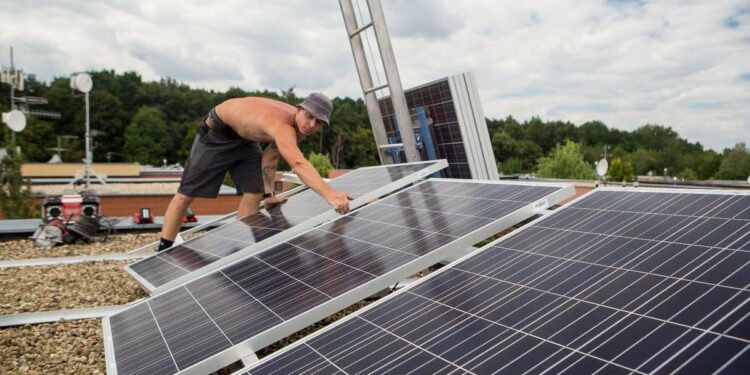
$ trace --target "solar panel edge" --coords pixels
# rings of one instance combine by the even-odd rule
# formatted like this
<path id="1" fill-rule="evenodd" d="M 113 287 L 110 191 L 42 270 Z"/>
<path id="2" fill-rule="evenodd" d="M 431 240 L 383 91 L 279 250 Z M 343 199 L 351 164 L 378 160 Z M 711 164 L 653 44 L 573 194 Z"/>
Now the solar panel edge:
<path id="1" fill-rule="evenodd" d="M 485 159 L 485 163 L 490 179 L 499 179 L 497 168 L 489 168 L 489 166 L 496 166 L 497 162 L 495 158 L 487 125 L 486 126 L 476 126 L 475 131 L 477 132 L 478 142 L 477 146 L 485 151 L 482 153 Z M 475 75 L 473 71 L 462 73 L 465 77 L 465 81 L 467 84 L 467 89 L 471 103 L 477 103 L 477 105 L 472 107 L 475 119 L 475 123 L 480 124 L 485 123 L 486 117 L 482 106 Z"/>
<path id="2" fill-rule="evenodd" d="M 478 183 L 508 185 L 514 185 L 534 187 L 553 187 L 562 188 L 560 189 L 569 191 L 567 196 L 569 197 L 575 193 L 575 188 L 573 184 L 561 182 L 548 182 L 546 181 L 542 182 L 532 181 L 510 180 L 494 180 L 472 179 L 466 179 L 444 178 L 430 178 L 429 181 L 440 181 L 466 183 Z M 597 190 L 595 188 L 592 192 Z"/>
<path id="3" fill-rule="evenodd" d="M 331 209 L 322 214 L 315 216 L 280 233 L 253 244 L 239 251 L 201 268 L 155 288 L 151 291 L 151 295 L 156 295 L 167 291 L 215 271 L 223 268 L 241 260 L 259 253 L 279 244 L 292 239 L 315 227 L 336 219 L 341 216 Z M 412 173 L 398 180 L 385 185 L 351 201 L 349 206 L 353 210 L 363 207 L 373 200 L 385 195 L 396 191 L 404 187 L 417 182 L 430 175 L 447 167 L 447 162 L 443 159 L 433 161 L 409 163 L 409 165 L 434 163 L 417 172 Z M 387 168 L 387 166 L 375 166 L 370 168 Z"/>
<path id="4" fill-rule="evenodd" d="M 194 271 L 190 272 L 164 284 L 158 286 L 154 285 L 143 278 L 134 270 L 129 265 L 125 267 L 126 271 L 152 296 L 168 291 L 195 279 L 265 250 L 302 234 L 306 231 L 341 216 L 332 210 L 328 210 L 324 213 L 311 218 L 280 233 L 269 237 L 259 242 L 254 243 L 235 253 Z M 397 164 L 401 165 L 414 165 L 425 164 L 424 168 L 383 186 L 355 199 L 350 202 L 350 208 L 353 210 L 364 206 L 371 201 L 387 194 L 392 193 L 404 187 L 419 181 L 432 174 L 445 168 L 449 165 L 445 159 Z M 370 169 L 387 168 L 391 165 L 364 167 L 358 169 Z"/>
<path id="5" fill-rule="evenodd" d="M 114 352 L 114 346 L 112 338 L 111 327 L 108 315 L 107 317 L 102 318 L 102 333 L 104 349 L 105 359 L 105 372 L 108 374 L 114 374 L 117 372 Z"/>
<path id="6" fill-rule="evenodd" d="M 294 349 L 338 327 L 391 300 L 403 294 L 404 291 L 412 289 L 451 269 L 462 262 L 501 240 L 522 231 L 517 230 L 495 240 L 488 244 L 465 255 L 436 271 L 412 283 L 395 293 L 390 294 L 323 328 L 281 349 L 253 364 L 235 372 L 235 374 L 243 373 L 258 365 Z M 559 186 L 561 189 L 548 195 L 547 198 L 557 204 L 566 198 L 572 196 L 575 190 L 574 186 L 569 184 L 539 183 L 524 182 L 523 185 L 542 186 Z M 518 215 L 522 211 L 529 212 L 527 218 L 536 214 L 533 202 L 514 212 L 499 219 L 485 226 L 486 228 L 501 221 L 506 222 L 513 222 L 504 226 L 505 229 L 521 221 L 514 221 L 510 217 Z M 476 241 L 463 247 L 454 241 L 450 244 L 458 251 L 473 245 Z M 529 223 L 528 226 L 549 216 L 544 215 Z M 430 179 L 433 180 L 456 181 L 455 179 L 445 178 L 447 179 Z M 490 230 L 485 238 L 497 233 Z M 507 181 L 497 181 L 504 185 Z M 583 195 L 590 195 L 593 191 Z M 380 288 L 374 292 L 384 289 Z M 574 200 L 583 198 L 579 197 Z"/>
<path id="7" fill-rule="evenodd" d="M 671 188 L 649 187 L 640 187 L 636 188 L 613 186 L 596 187 L 592 192 L 597 191 L 612 191 L 635 192 L 668 193 L 673 194 L 695 194 L 718 195 L 750 195 L 750 191 L 733 189 L 720 190 L 698 189 Z"/>
<path id="8" fill-rule="evenodd" d="M 443 168 L 447 167 L 447 163 L 446 159 L 435 159 L 437 160 L 432 160 L 420 161 L 405 163 L 395 164 L 398 165 L 415 165 L 424 164 L 435 163 L 435 162 L 439 163 L 443 163 L 446 165 L 439 169 L 445 169 Z M 357 169 L 361 170 L 374 169 L 381 168 L 389 166 L 391 166 L 391 164 L 387 165 L 381 165 L 369 166 L 357 168 Z"/>
<path id="9" fill-rule="evenodd" d="M 451 93 L 456 109 L 464 109 L 464 106 L 459 103 L 466 101 L 465 92 L 457 81 L 459 80 L 459 75 L 448 77 L 448 82 Z M 471 139 L 472 135 L 467 126 L 467 122 L 470 122 L 464 110 L 456 110 L 456 117 L 458 126 L 462 139 L 465 143 L 474 144 Z M 479 177 L 479 171 L 475 169 L 478 150 L 471 148 L 466 153 L 469 170 L 472 176 Z"/>

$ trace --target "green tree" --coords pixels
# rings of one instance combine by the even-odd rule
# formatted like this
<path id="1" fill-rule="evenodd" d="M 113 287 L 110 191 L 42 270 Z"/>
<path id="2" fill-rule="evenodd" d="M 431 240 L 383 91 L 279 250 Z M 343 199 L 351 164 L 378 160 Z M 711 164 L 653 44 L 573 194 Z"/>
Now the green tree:
<path id="1" fill-rule="evenodd" d="M 124 119 L 122 105 L 119 99 L 102 88 L 95 88 L 90 95 L 90 127 L 92 132 L 99 132 L 99 136 L 95 137 L 93 145 L 97 147 L 92 151 L 93 159 L 98 162 L 107 161 L 106 156 L 108 152 L 116 155 L 122 150 L 124 143 L 124 135 L 126 127 L 126 123 Z M 115 160 L 119 160 L 120 156 L 115 156 Z M 81 138 L 85 139 L 81 133 Z"/>
<path id="2" fill-rule="evenodd" d="M 624 181 L 628 182 L 632 182 L 634 177 L 633 174 L 633 164 L 629 161 L 624 161 L 619 158 L 615 158 L 610 164 L 608 173 L 610 181 L 617 182 Z"/>
<path id="3" fill-rule="evenodd" d="M 187 159 L 190 154 L 191 150 L 199 129 L 201 123 L 195 122 L 186 127 L 184 136 L 182 141 L 181 146 L 177 154 L 177 163 L 184 163 Z"/>
<path id="4" fill-rule="evenodd" d="M 320 154 L 312 152 L 308 156 L 309 161 L 315 168 L 322 177 L 327 178 L 329 174 L 329 171 L 333 168 L 330 160 L 328 154 Z"/>
<path id="5" fill-rule="evenodd" d="M 56 140 L 53 127 L 51 123 L 37 119 L 33 117 L 27 117 L 27 125 L 23 132 L 16 134 L 16 140 L 21 149 L 24 154 L 25 158 L 32 162 L 48 162 L 53 153 L 49 148 L 56 146 Z"/>
<path id="6" fill-rule="evenodd" d="M 24 156 L 16 149 L 15 145 L 11 145 L 7 150 L 7 156 L 2 159 L 2 185 L 0 188 L 0 208 L 5 219 L 12 219 L 31 218 L 39 215 L 37 207 L 33 203 L 31 196 L 30 180 L 22 178 L 21 167 L 25 161 Z"/>
<path id="7" fill-rule="evenodd" d="M 659 125 L 650 124 L 641 127 L 632 132 L 632 137 L 638 146 L 653 150 L 663 150 L 669 143 L 671 141 L 680 137 L 672 128 Z"/>
<path id="8" fill-rule="evenodd" d="M 344 166 L 351 168 L 357 168 L 367 166 L 380 165 L 379 158 L 371 128 L 365 125 L 358 128 L 347 136 L 345 136 L 345 142 L 343 154 Z"/>
<path id="9" fill-rule="evenodd" d="M 504 161 L 509 158 L 517 156 L 519 153 L 517 142 L 506 132 L 502 130 L 499 130 L 492 134 L 491 140 L 493 149 L 495 157 L 498 161 Z"/>
<path id="10" fill-rule="evenodd" d="M 516 140 L 504 130 L 498 130 L 492 136 L 492 144 L 497 162 L 501 163 L 502 172 L 511 174 L 516 173 L 528 172 L 534 169 L 538 158 L 543 155 L 542 148 L 534 142 L 529 140 Z M 507 169 L 505 163 L 509 163 Z"/>
<path id="11" fill-rule="evenodd" d="M 491 119 L 487 120 L 489 133 L 493 134 L 498 131 L 503 131 L 510 135 L 514 139 L 523 139 L 524 135 L 524 130 L 521 125 L 516 119 L 511 116 L 509 116 L 504 119 L 499 120 L 497 119 Z"/>
<path id="12" fill-rule="evenodd" d="M 625 160 L 631 161 L 634 168 L 634 172 L 636 176 L 641 175 L 646 175 L 650 171 L 656 171 L 658 162 L 657 159 L 657 152 L 643 148 L 639 148 L 626 156 Z"/>
<path id="13" fill-rule="evenodd" d="M 722 161 L 718 172 L 715 177 L 722 180 L 746 180 L 750 174 L 750 152 L 745 143 L 738 143 L 734 148 L 725 150 L 725 155 Z"/>
<path id="14" fill-rule="evenodd" d="M 697 180 L 698 178 L 698 174 L 693 170 L 689 168 L 686 168 L 676 175 L 683 180 Z"/>
<path id="15" fill-rule="evenodd" d="M 337 98 L 333 99 L 334 108 L 331 118 L 331 125 L 325 128 L 318 136 L 319 145 L 317 145 L 319 150 L 329 150 L 334 167 L 339 168 L 346 167 L 350 168 L 355 167 L 375 165 L 379 164 L 379 159 L 367 113 L 364 103 L 361 99 L 355 100 L 348 98 Z"/>
<path id="16" fill-rule="evenodd" d="M 499 166 L 499 171 L 504 174 L 508 175 L 517 174 L 521 174 L 530 170 L 525 168 L 524 163 L 520 158 L 515 157 L 511 157 L 506 159 L 503 163 L 498 162 Z"/>
<path id="17" fill-rule="evenodd" d="M 161 165 L 167 148 L 171 146 L 170 138 L 167 133 L 164 115 L 160 110 L 154 107 L 145 106 L 140 108 L 127 128 L 125 134 L 124 152 L 127 161 L 136 162 L 153 165 Z"/>
<path id="18" fill-rule="evenodd" d="M 585 180 L 594 178 L 595 174 L 593 169 L 583 158 L 580 145 L 572 141 L 568 141 L 563 145 L 557 145 L 548 157 L 542 157 L 539 161 L 537 168 L 537 175 L 541 177 Z"/>
<path id="19" fill-rule="evenodd" d="M 707 180 L 711 178 L 718 173 L 722 160 L 722 155 L 717 153 L 712 150 L 708 150 L 701 155 L 700 165 L 698 169 L 698 178 L 702 180 Z"/>
<path id="20" fill-rule="evenodd" d="M 578 127 L 578 141 L 586 145 L 601 146 L 610 142 L 609 137 L 610 131 L 606 125 L 603 122 L 596 120 L 584 123 Z"/>

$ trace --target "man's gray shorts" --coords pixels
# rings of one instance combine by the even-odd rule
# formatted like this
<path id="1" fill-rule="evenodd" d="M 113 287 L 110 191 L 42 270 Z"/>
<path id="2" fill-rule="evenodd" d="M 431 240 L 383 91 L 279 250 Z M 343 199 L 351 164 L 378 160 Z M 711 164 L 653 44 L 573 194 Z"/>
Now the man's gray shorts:
<path id="1" fill-rule="evenodd" d="M 247 193 L 263 193 L 264 189 L 261 172 L 261 161 L 262 151 L 258 143 L 239 138 L 231 138 L 207 127 L 204 122 L 201 126 L 193 144 L 190 155 L 186 163 L 178 192 L 187 196 L 196 197 L 215 198 L 218 194 L 225 175 L 228 170 L 235 185 L 238 194 Z"/>

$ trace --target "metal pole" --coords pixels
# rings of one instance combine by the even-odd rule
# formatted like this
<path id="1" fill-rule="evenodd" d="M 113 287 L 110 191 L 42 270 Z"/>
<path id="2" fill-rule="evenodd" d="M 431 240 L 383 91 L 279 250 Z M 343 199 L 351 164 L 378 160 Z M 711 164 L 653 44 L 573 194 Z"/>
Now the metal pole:
<path id="1" fill-rule="evenodd" d="M 92 158 L 91 156 L 90 139 L 89 102 L 89 94 L 87 91 L 85 94 L 85 145 L 86 149 L 85 170 L 85 186 L 87 190 L 89 187 L 89 177 L 91 165 Z"/>
<path id="2" fill-rule="evenodd" d="M 356 32 L 358 27 L 353 5 L 351 0 L 339 0 L 341 9 L 344 17 L 346 31 L 349 37 L 356 68 L 360 79 L 360 83 L 363 91 L 364 99 L 376 144 L 380 146 L 388 143 L 384 125 L 377 97 L 375 91 L 368 91 L 374 84 L 370 72 L 365 51 L 361 37 L 361 33 Z M 389 164 L 393 164 L 388 155 L 387 150 L 382 149 L 378 149 L 378 154 L 382 165 Z"/>
<path id="3" fill-rule="evenodd" d="M 406 155 L 407 162 L 421 161 L 416 148 L 416 143 L 411 120 L 395 58 L 385 20 L 385 16 L 381 5 L 380 0 L 368 0 L 370 14 L 381 55 L 382 60 L 390 91 L 393 106 L 401 136 L 401 139 L 404 144 L 404 151 Z"/>
<path id="4" fill-rule="evenodd" d="M 16 77 L 15 73 L 13 53 L 13 48 L 11 45 L 10 50 L 10 72 L 9 76 L 10 90 L 10 109 L 15 111 L 16 107 L 14 98 L 15 82 Z M 11 144 L 15 146 L 15 132 L 11 128 L 10 134 L 11 132 Z"/>
<path id="5" fill-rule="evenodd" d="M 10 50 L 10 78 L 9 76 L 10 84 L 10 109 L 12 110 L 16 109 L 14 98 L 15 80 L 14 58 L 13 57 L 13 48 L 11 45 Z"/>

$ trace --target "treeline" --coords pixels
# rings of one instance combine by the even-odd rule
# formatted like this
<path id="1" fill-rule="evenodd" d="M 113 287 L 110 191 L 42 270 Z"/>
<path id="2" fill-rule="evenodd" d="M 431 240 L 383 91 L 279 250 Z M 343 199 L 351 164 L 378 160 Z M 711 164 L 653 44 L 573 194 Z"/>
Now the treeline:
<path id="1" fill-rule="evenodd" d="M 750 173 L 750 153 L 744 143 L 738 143 L 735 147 L 726 149 L 721 153 L 706 149 L 699 143 L 692 143 L 680 137 L 678 133 L 669 127 L 651 124 L 642 126 L 631 132 L 608 128 L 602 121 L 590 121 L 577 126 L 569 122 L 557 121 L 543 121 L 536 117 L 522 123 L 510 116 L 500 120 L 488 119 L 488 124 L 496 159 L 502 172 L 506 174 L 521 173 L 537 170 L 537 166 L 541 158 L 551 153 L 558 146 L 570 141 L 580 144 L 577 149 L 583 159 L 593 168 L 594 163 L 604 157 L 605 147 L 610 161 L 618 159 L 622 162 L 632 165 L 634 175 L 645 175 L 650 172 L 656 175 L 662 175 L 666 167 L 668 175 L 690 180 L 702 179 L 745 180 Z"/>
<path id="2" fill-rule="evenodd" d="M 272 98 L 295 105 L 302 101 L 291 88 L 279 92 L 263 91 L 246 91 L 236 87 L 220 92 L 197 89 L 168 78 L 155 82 L 144 82 L 137 73 L 129 72 L 118 74 L 113 71 L 90 72 L 94 83 L 90 96 L 91 127 L 95 133 L 93 154 L 95 162 L 137 162 L 154 165 L 183 163 L 188 154 L 200 120 L 210 108 L 227 99 L 251 95 Z M 634 175 L 642 175 L 652 171 L 660 176 L 667 167 L 669 175 L 690 179 L 746 179 L 750 171 L 750 153 L 743 142 L 720 153 L 705 149 L 701 144 L 688 142 L 672 129 L 661 125 L 646 125 L 630 132 L 609 128 L 601 121 L 591 121 L 578 126 L 569 122 L 545 121 L 535 118 L 521 122 L 509 116 L 504 119 L 487 119 L 496 160 L 504 174 L 536 172 L 540 160 L 568 141 L 578 143 L 577 150 L 589 166 L 601 158 L 607 145 L 610 160 L 618 159 L 632 166 Z M 15 137 L 28 161 L 45 162 L 54 154 L 59 137 L 62 147 L 70 150 L 62 153 L 63 161 L 80 162 L 84 155 L 84 96 L 70 89 L 68 77 L 57 78 L 48 84 L 37 80 L 30 74 L 26 83 L 26 90 L 16 95 L 47 97 L 49 104 L 35 108 L 59 112 L 62 118 L 54 120 L 27 118 L 27 129 Z M 311 152 L 329 154 L 334 168 L 353 168 L 379 163 L 364 101 L 336 97 L 331 121 L 332 126 L 302 141 L 300 146 L 305 155 Z M 0 83 L 0 109 L 6 112 L 9 108 L 9 87 Z M 9 132 L 5 126 L 0 135 L 0 145 L 9 144 Z"/>

